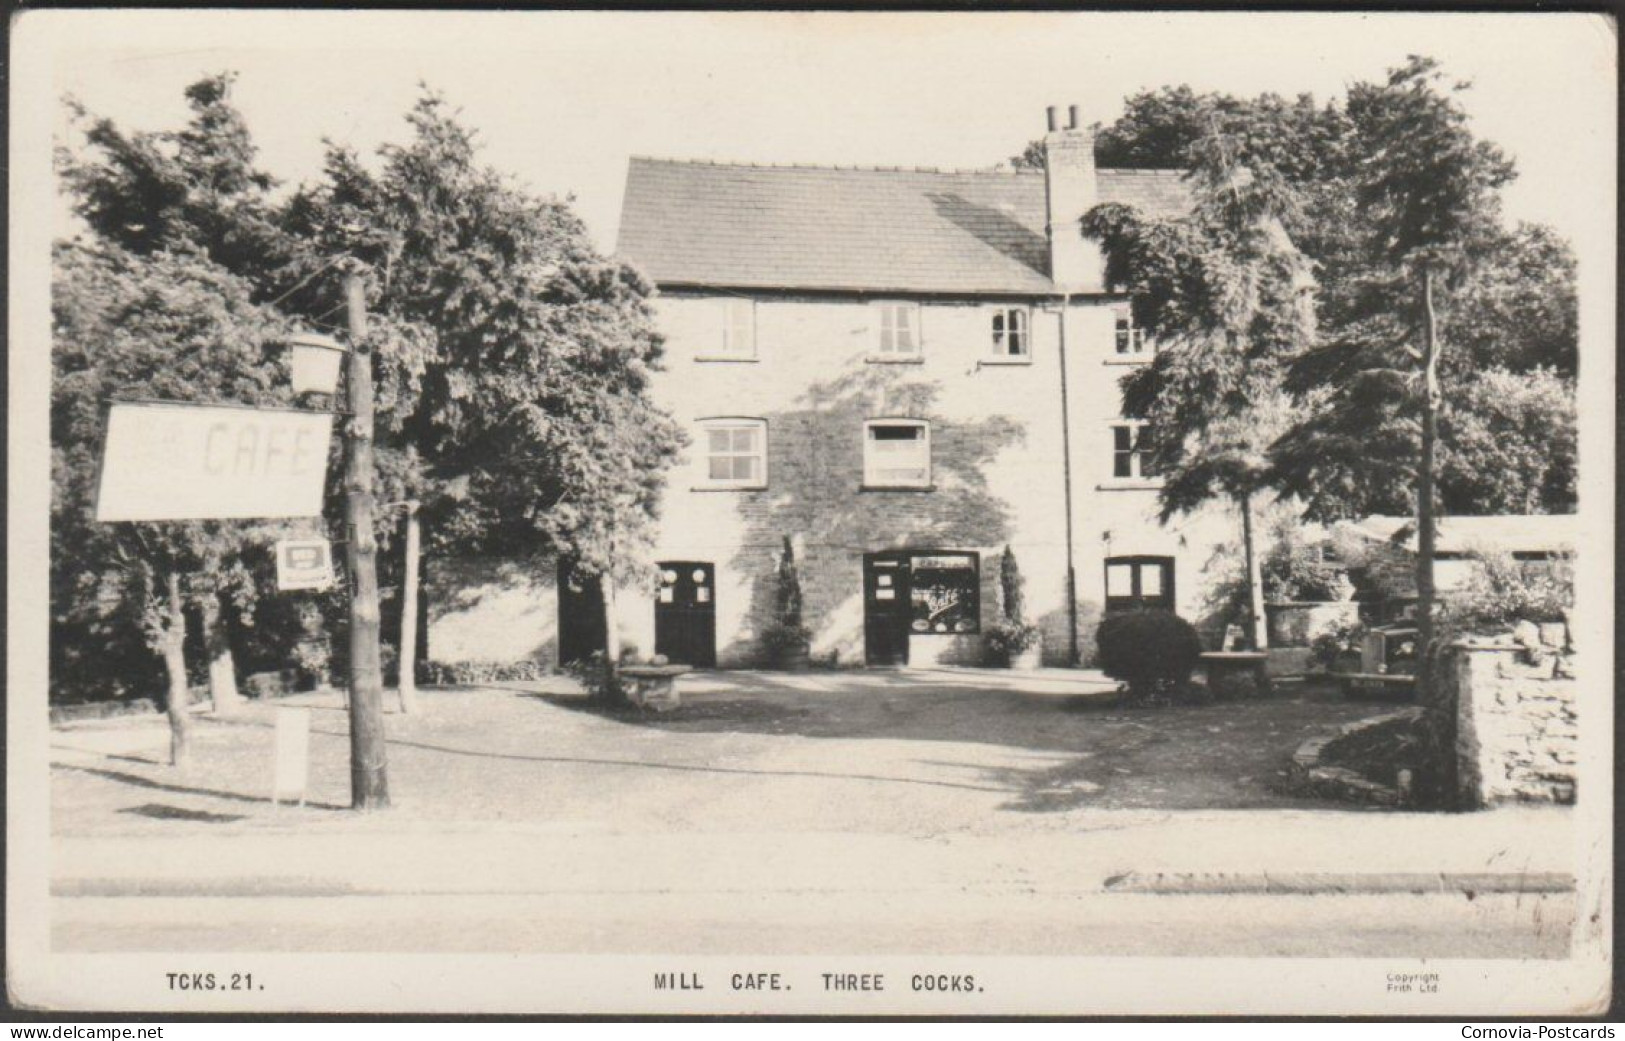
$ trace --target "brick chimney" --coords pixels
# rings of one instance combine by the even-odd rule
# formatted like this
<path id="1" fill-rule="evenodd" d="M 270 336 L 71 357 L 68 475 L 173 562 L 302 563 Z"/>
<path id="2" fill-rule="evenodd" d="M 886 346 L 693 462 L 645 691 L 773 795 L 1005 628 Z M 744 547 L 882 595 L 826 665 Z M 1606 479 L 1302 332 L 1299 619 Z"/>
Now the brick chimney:
<path id="1" fill-rule="evenodd" d="M 1048 132 L 1045 138 L 1045 157 L 1047 220 L 1051 277 L 1057 289 L 1065 291 L 1087 291 L 1103 289 L 1102 259 L 1097 245 L 1082 236 L 1078 221 L 1098 202 L 1093 129 L 1080 125 L 1079 106 L 1068 106 L 1067 127 L 1060 128 L 1057 107 L 1048 107 Z"/>

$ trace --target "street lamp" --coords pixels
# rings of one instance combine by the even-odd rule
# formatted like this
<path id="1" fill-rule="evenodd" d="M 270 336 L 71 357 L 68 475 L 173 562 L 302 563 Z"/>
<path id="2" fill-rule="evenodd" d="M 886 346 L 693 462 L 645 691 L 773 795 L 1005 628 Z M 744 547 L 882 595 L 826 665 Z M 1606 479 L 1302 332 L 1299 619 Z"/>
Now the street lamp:
<path id="1" fill-rule="evenodd" d="M 292 388 L 296 395 L 315 393 L 331 396 L 336 393 L 343 359 L 348 349 L 333 337 L 313 332 L 302 332 L 294 335 L 289 341 Z"/>

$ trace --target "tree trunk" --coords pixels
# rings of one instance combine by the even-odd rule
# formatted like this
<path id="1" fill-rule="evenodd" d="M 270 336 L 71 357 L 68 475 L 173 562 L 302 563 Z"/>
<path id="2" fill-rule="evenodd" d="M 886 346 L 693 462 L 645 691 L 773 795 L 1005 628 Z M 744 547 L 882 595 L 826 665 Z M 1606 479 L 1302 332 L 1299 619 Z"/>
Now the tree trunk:
<path id="1" fill-rule="evenodd" d="M 1261 557 L 1257 551 L 1253 507 L 1250 493 L 1244 493 L 1237 498 L 1243 525 L 1243 545 L 1247 576 L 1249 625 L 1248 632 L 1252 648 L 1258 651 L 1266 650 L 1268 646 L 1267 628 L 1265 615 Z"/>
<path id="2" fill-rule="evenodd" d="M 231 712 L 241 708 L 242 700 L 236 681 L 234 659 L 224 622 L 221 602 L 218 595 L 211 592 L 202 597 L 201 610 L 205 646 L 208 663 L 209 688 L 214 712 L 218 714 Z"/>
<path id="3" fill-rule="evenodd" d="M 185 619 L 181 596 L 179 575 L 172 573 L 167 576 L 167 623 L 163 638 L 163 654 L 169 681 L 167 711 L 170 733 L 170 749 L 171 765 L 182 770 L 190 765 L 190 739 L 189 689 L 184 651 Z"/>
<path id="4" fill-rule="evenodd" d="M 603 699 L 609 703 L 621 703 L 623 695 L 618 676 L 618 665 L 621 651 L 618 627 L 618 615 L 614 580 L 607 574 L 598 578 L 601 588 L 605 628 Z"/>
<path id="5" fill-rule="evenodd" d="M 1435 473 L 1438 414 L 1441 402 L 1438 368 L 1439 343 L 1434 295 L 1434 271 L 1428 267 L 1424 270 L 1423 293 L 1426 318 L 1423 352 L 1421 360 L 1424 384 L 1422 407 L 1421 439 L 1417 486 L 1417 545 L 1415 581 L 1417 591 L 1418 681 L 1422 686 L 1420 692 L 1425 695 L 1431 690 L 1430 664 L 1432 660 L 1436 593 L 1434 570 L 1436 535 Z"/>
<path id="6" fill-rule="evenodd" d="M 373 523 L 373 449 L 374 413 L 371 353 L 367 341 L 364 289 L 361 276 L 352 271 L 345 280 L 351 346 L 348 391 L 351 414 L 346 445 L 346 474 L 349 558 L 352 585 L 350 603 L 349 715 L 350 719 L 352 808 L 366 810 L 385 808 L 389 805 L 382 709 L 382 686 L 379 594 L 376 569 L 376 541 Z"/>
<path id="7" fill-rule="evenodd" d="M 406 525 L 404 573 L 402 587 L 400 635 L 398 665 L 398 692 L 402 713 L 411 713 L 415 708 L 415 665 L 417 638 L 420 541 L 420 524 L 417 502 L 413 501 L 406 506 Z"/>

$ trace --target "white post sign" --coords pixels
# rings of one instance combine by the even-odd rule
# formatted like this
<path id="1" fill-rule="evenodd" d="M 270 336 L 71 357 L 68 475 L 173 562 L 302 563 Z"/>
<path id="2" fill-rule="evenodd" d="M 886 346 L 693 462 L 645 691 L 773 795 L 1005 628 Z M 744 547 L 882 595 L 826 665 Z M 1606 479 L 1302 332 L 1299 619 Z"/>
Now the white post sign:
<path id="1" fill-rule="evenodd" d="M 332 414 L 289 409 L 271 409 L 173 403 L 117 402 L 110 409 L 103 448 L 96 509 L 98 522 L 301 517 L 321 515 Z"/>
<path id="2" fill-rule="evenodd" d="M 301 806 L 305 803 L 308 780 L 308 755 L 311 717 L 309 707 L 279 707 L 276 714 L 274 749 L 275 760 L 272 798 L 273 804 L 297 801 Z"/>
<path id="3" fill-rule="evenodd" d="M 284 591 L 317 589 L 326 589 L 334 583 L 334 576 L 330 546 L 327 539 L 278 540 L 275 547 L 278 589 Z"/>

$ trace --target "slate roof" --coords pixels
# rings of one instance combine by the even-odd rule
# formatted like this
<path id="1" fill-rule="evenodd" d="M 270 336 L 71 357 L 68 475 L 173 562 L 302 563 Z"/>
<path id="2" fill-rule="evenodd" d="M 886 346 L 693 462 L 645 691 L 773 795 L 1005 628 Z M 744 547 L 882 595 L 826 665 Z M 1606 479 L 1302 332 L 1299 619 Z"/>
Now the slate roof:
<path id="1" fill-rule="evenodd" d="M 1533 515 L 1448 516 L 1439 519 L 1436 551 L 1442 553 L 1463 553 L 1478 549 L 1506 552 L 1554 552 L 1574 549 L 1578 546 L 1579 520 L 1575 514 Z M 1415 518 L 1373 515 L 1356 522 L 1345 522 L 1349 530 L 1373 541 L 1398 543 L 1411 552 L 1416 551 Z"/>
<path id="2" fill-rule="evenodd" d="M 911 169 L 736 165 L 633 157 L 630 162 L 618 243 L 618 254 L 641 267 L 657 284 L 768 288 L 980 294 L 1043 294 L 1055 291 L 1048 274 L 1044 177 L 1041 171 L 944 171 Z M 1128 203 L 1157 216 L 1182 215 L 1191 205 L 1188 190 L 1179 171 L 1101 169 L 1097 171 L 1100 201 Z"/>

